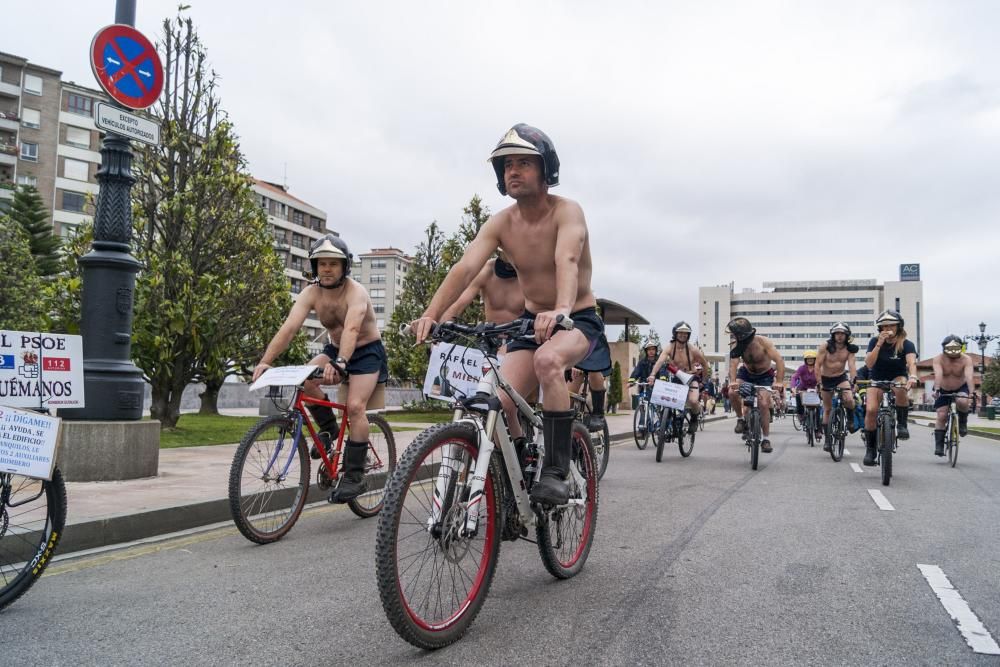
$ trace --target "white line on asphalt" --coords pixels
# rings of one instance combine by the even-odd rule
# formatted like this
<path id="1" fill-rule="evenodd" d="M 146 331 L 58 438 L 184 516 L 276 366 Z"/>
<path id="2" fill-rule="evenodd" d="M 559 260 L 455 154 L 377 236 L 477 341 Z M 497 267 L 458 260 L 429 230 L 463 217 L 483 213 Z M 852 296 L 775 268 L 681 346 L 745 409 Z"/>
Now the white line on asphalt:
<path id="1" fill-rule="evenodd" d="M 952 584 L 940 567 L 933 565 L 918 564 L 917 566 L 948 613 L 956 623 L 958 629 L 971 649 L 977 653 L 991 655 L 1000 655 L 1000 647 L 969 606 Z"/>
<path id="2" fill-rule="evenodd" d="M 853 463 L 850 463 L 851 468 L 857 473 L 863 473 L 863 469 L 856 463 L 851 462 Z"/>
<path id="3" fill-rule="evenodd" d="M 850 451 L 845 448 L 843 454 L 845 456 L 850 456 Z"/>
<path id="4" fill-rule="evenodd" d="M 869 489 L 868 492 L 880 510 L 891 511 L 895 509 L 881 491 L 873 489 Z"/>

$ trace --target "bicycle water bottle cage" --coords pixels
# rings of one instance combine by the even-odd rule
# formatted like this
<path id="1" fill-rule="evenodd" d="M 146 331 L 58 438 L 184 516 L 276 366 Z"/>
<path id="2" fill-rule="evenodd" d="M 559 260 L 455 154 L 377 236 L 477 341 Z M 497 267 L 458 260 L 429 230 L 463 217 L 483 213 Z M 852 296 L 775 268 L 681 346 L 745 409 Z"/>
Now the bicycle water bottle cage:
<path id="1" fill-rule="evenodd" d="M 740 384 L 739 393 L 743 398 L 748 399 L 752 397 L 754 392 L 755 387 L 750 383 L 744 382 Z"/>

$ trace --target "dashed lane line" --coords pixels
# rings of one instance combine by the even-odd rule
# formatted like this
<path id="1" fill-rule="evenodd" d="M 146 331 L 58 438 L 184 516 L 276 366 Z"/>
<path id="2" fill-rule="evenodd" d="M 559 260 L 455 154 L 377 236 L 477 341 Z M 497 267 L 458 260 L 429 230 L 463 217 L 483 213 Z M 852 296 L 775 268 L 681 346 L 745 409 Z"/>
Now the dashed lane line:
<path id="1" fill-rule="evenodd" d="M 895 509 L 889 501 L 880 490 L 873 489 L 869 489 L 868 492 L 871 497 L 880 510 L 888 511 L 892 511 Z"/>
<path id="2" fill-rule="evenodd" d="M 953 586 L 947 576 L 940 567 L 935 565 L 916 564 L 947 612 L 956 624 L 957 628 L 974 652 L 989 655 L 1000 655 L 1000 647 L 961 595 Z"/>
<path id="3" fill-rule="evenodd" d="M 854 472 L 859 473 L 863 473 L 863 468 L 856 463 L 852 462 L 851 461 L 850 466 Z"/>

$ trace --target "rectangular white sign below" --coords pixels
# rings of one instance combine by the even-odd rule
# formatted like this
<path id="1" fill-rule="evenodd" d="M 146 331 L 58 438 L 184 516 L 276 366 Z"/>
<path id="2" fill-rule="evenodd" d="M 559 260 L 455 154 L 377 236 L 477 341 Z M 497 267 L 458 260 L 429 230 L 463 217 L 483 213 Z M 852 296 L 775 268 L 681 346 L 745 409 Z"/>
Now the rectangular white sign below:
<path id="1" fill-rule="evenodd" d="M 482 352 L 476 349 L 445 343 L 438 343 L 432 347 L 423 392 L 428 398 L 451 401 L 456 398 L 474 395 L 482 375 L 484 356 Z"/>
<path id="2" fill-rule="evenodd" d="M 681 410 L 685 408 L 687 397 L 690 389 L 685 385 L 673 383 L 662 380 L 656 380 L 651 393 L 650 401 L 655 404 L 663 407 Z"/>
<path id="3" fill-rule="evenodd" d="M 61 420 L 51 416 L 0 406 L 0 472 L 12 473 L 29 477 L 51 480 Z"/>
<path id="4" fill-rule="evenodd" d="M 160 145 L 160 125 L 154 121 L 102 102 L 98 102 L 95 109 L 94 120 L 98 128 L 144 143 L 155 146 Z"/>
<path id="5" fill-rule="evenodd" d="M 80 408 L 85 407 L 82 337 L 78 335 L 0 330 L 0 405 L 19 407 Z"/>
<path id="6" fill-rule="evenodd" d="M 286 366 L 271 368 L 266 371 L 249 387 L 249 391 L 256 391 L 271 386 L 297 386 L 303 383 L 319 367 L 312 365 L 301 365 L 297 366 Z"/>

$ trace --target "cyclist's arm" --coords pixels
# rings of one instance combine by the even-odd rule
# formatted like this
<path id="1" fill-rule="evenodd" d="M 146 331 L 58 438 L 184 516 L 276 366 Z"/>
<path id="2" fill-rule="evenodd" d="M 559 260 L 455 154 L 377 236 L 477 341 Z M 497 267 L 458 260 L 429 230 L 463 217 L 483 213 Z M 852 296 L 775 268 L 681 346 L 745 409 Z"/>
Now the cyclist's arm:
<path id="1" fill-rule="evenodd" d="M 848 367 L 849 379 L 852 384 L 857 376 L 856 361 L 854 354 L 849 354 L 848 359 Z"/>
<path id="2" fill-rule="evenodd" d="M 435 293 L 422 318 L 428 318 L 438 321 L 448 305 L 456 301 L 486 263 L 490 256 L 499 247 L 499 224 L 495 215 L 485 223 L 475 238 L 466 249 L 462 257 L 449 272 Z"/>
<path id="3" fill-rule="evenodd" d="M 936 389 L 940 389 L 943 377 L 943 367 L 941 361 L 940 356 L 935 356 L 932 361 L 932 366 L 934 377 L 934 384 Z"/>
<path id="4" fill-rule="evenodd" d="M 730 378 L 730 387 L 738 381 L 737 375 L 738 367 L 738 358 L 730 358 L 730 368 L 729 372 Z"/>
<path id="5" fill-rule="evenodd" d="M 767 340 L 767 352 L 770 359 L 776 363 L 776 369 L 775 384 L 779 386 L 779 388 L 783 386 L 785 374 L 785 366 L 783 358 L 771 340 Z"/>
<path id="6" fill-rule="evenodd" d="M 825 363 L 825 358 L 827 355 L 827 350 L 825 345 L 820 345 L 817 349 L 817 356 L 813 371 L 816 377 L 816 384 L 819 385 L 821 380 L 823 364 Z"/>
<path id="7" fill-rule="evenodd" d="M 975 386 L 974 381 L 974 366 L 971 358 L 966 356 L 965 377 L 965 383 L 969 388 L 970 393 L 974 390 Z"/>
<path id="8" fill-rule="evenodd" d="M 257 366 L 254 371 L 253 380 L 257 379 L 261 373 L 269 367 L 280 354 L 285 351 L 305 321 L 314 304 L 315 290 L 322 289 L 314 285 L 310 285 L 300 293 L 299 297 L 294 303 L 286 319 L 268 345 Z"/>
<path id="9" fill-rule="evenodd" d="M 339 340 L 338 352 L 343 359 L 350 360 L 354 353 L 358 337 L 366 315 L 368 311 L 369 301 L 367 294 L 364 290 L 356 290 L 350 300 L 344 320 L 343 331 Z"/>
<path id="10" fill-rule="evenodd" d="M 493 270 L 492 263 L 488 261 L 483 267 L 472 282 L 462 293 L 456 302 L 447 308 L 440 318 L 442 322 L 452 321 L 456 320 L 473 301 L 480 292 L 488 277 L 490 272 Z"/>
<path id="11" fill-rule="evenodd" d="M 670 359 L 667 349 L 664 349 L 658 357 L 656 362 L 653 367 L 650 371 L 649 376 L 655 379 L 659 370 L 667 363 L 669 363 Z"/>
<path id="12" fill-rule="evenodd" d="M 702 363 L 703 373 L 709 368 L 709 364 L 706 357 L 699 347 L 695 346 L 693 350 L 694 354 L 693 355 L 694 359 L 693 363 Z"/>

